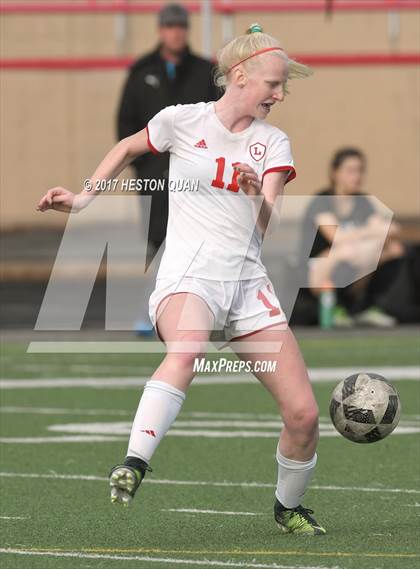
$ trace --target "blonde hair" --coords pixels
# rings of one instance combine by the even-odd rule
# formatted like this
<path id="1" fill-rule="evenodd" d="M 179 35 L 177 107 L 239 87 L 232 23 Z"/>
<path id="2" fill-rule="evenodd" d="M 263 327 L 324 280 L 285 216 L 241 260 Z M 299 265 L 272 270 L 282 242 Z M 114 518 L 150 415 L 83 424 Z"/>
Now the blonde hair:
<path id="1" fill-rule="evenodd" d="M 252 57 L 257 51 L 273 48 L 280 48 L 271 52 L 279 55 L 287 62 L 288 68 L 288 79 L 299 78 L 303 78 L 312 75 L 313 71 L 307 66 L 289 58 L 277 39 L 268 34 L 264 33 L 260 25 L 255 23 L 250 26 L 244 35 L 239 36 L 233 39 L 218 52 L 218 62 L 215 73 L 215 82 L 218 87 L 225 88 L 229 82 L 229 74 L 232 68 L 242 62 L 245 67 L 249 69 L 256 64 L 258 57 Z"/>

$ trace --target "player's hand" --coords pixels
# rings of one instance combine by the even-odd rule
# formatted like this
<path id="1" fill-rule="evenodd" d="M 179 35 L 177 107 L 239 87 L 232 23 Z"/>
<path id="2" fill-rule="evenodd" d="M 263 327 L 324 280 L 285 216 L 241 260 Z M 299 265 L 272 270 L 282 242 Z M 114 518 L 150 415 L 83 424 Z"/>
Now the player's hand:
<path id="1" fill-rule="evenodd" d="M 73 208 L 73 205 L 76 195 L 62 187 L 56 187 L 47 191 L 47 193 L 42 197 L 37 206 L 37 210 L 43 212 L 49 209 L 65 212 L 71 212 Z"/>
<path id="2" fill-rule="evenodd" d="M 261 194 L 262 185 L 255 170 L 252 167 L 245 163 L 239 163 L 234 166 L 234 169 L 240 172 L 237 178 L 237 182 L 239 186 L 246 194 L 251 195 L 257 195 Z"/>

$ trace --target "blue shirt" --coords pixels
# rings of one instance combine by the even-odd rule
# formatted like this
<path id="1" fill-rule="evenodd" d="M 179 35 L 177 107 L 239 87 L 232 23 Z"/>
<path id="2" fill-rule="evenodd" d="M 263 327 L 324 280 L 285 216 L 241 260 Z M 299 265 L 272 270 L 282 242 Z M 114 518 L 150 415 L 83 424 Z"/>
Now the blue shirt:
<path id="1" fill-rule="evenodd" d="M 174 80 L 176 76 L 176 66 L 174 63 L 167 61 L 165 61 L 166 69 L 168 77 L 170 81 Z"/>

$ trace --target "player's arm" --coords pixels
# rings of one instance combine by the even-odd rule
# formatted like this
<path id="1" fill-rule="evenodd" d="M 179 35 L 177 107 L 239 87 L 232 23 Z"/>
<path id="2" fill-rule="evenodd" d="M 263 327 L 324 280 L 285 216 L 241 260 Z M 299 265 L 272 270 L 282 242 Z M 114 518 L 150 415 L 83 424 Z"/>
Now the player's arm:
<path id="1" fill-rule="evenodd" d="M 95 189 L 99 187 L 98 181 L 103 180 L 115 179 L 136 157 L 149 152 L 148 140 L 146 128 L 134 134 L 125 138 L 119 142 L 112 148 L 101 162 L 90 179 L 85 181 L 85 187 L 78 195 L 61 187 L 56 187 L 51 189 L 43 196 L 38 204 L 37 209 L 42 212 L 51 209 L 66 212 L 77 212 L 87 206 L 100 191 Z"/>
<path id="2" fill-rule="evenodd" d="M 271 172 L 264 177 L 262 183 L 258 178 L 257 174 L 248 164 L 242 163 L 235 167 L 240 173 L 237 179 L 238 184 L 243 191 L 251 196 L 260 196 L 263 198 L 257 219 L 257 225 L 261 232 L 265 234 L 270 221 L 274 222 L 273 228 L 275 227 L 280 218 L 280 212 L 279 210 L 280 200 L 277 200 L 283 193 L 289 171 Z"/>
<path id="3" fill-rule="evenodd" d="M 261 221 L 264 227 L 267 228 L 270 221 L 273 223 L 273 228 L 275 228 L 280 220 L 280 210 L 281 200 L 277 199 L 283 195 L 285 185 L 290 171 L 281 171 L 279 172 L 271 172 L 263 177 L 262 192 L 264 199 L 260 212 Z"/>

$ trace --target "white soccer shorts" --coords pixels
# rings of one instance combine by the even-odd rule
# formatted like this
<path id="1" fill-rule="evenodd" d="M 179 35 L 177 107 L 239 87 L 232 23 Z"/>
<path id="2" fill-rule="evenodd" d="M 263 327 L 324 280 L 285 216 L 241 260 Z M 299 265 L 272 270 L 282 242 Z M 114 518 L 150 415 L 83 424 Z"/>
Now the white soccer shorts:
<path id="1" fill-rule="evenodd" d="M 219 340 L 223 339 L 227 342 L 253 334 L 261 330 L 280 324 L 284 324 L 287 320 L 276 295 L 272 284 L 268 277 L 261 277 L 249 280 L 229 281 L 217 281 L 194 277 L 184 277 L 178 280 L 164 278 L 156 280 L 156 287 L 150 297 L 149 304 L 149 316 L 159 335 L 156 317 L 160 304 L 171 295 L 182 293 L 192 293 L 200 297 L 209 306 L 214 318 L 214 324 L 211 339 Z"/>

